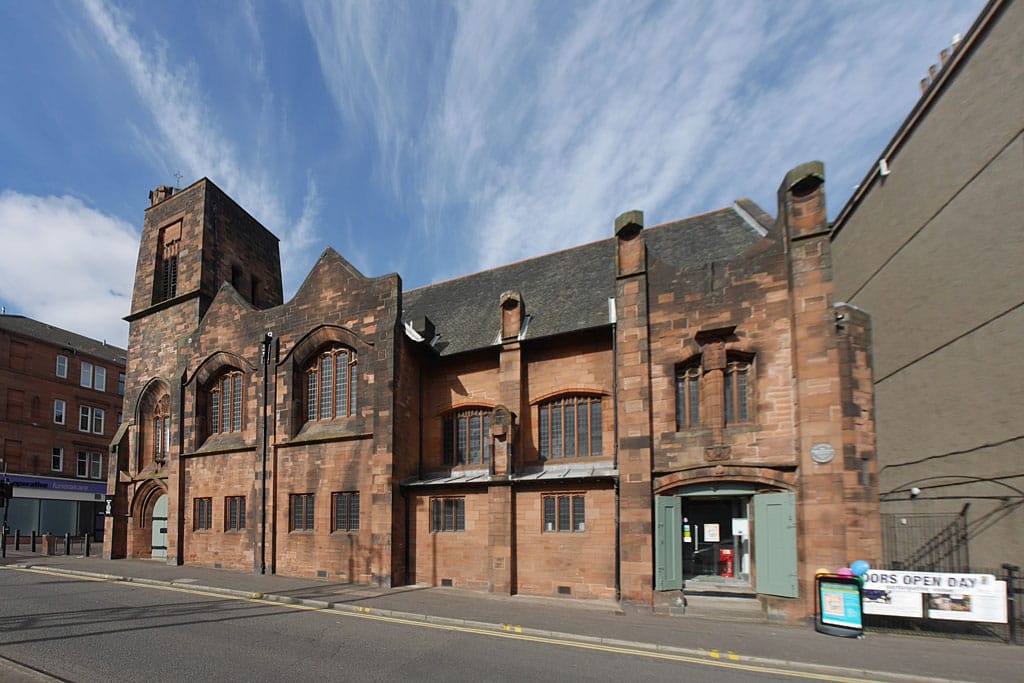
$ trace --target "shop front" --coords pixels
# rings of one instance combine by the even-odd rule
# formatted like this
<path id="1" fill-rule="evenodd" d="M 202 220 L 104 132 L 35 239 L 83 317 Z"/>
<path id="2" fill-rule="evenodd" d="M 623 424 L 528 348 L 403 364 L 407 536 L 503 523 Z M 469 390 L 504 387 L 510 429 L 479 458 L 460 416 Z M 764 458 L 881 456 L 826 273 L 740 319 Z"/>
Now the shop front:
<path id="1" fill-rule="evenodd" d="M 57 535 L 69 534 L 76 536 L 90 533 L 96 541 L 102 541 L 104 520 L 106 483 L 22 475 L 7 475 L 13 486 L 13 494 L 7 514 L 7 523 L 10 535 L 19 532 L 23 536 L 29 536 L 33 533 Z"/>

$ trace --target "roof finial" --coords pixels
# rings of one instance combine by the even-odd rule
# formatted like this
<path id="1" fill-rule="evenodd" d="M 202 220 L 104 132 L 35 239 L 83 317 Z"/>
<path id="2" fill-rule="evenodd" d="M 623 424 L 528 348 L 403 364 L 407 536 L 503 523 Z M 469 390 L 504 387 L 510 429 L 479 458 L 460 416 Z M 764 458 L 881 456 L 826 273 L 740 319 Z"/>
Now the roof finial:
<path id="1" fill-rule="evenodd" d="M 181 179 L 184 175 L 179 171 L 177 171 L 173 174 L 176 179 L 176 185 L 180 185 L 181 183 Z"/>

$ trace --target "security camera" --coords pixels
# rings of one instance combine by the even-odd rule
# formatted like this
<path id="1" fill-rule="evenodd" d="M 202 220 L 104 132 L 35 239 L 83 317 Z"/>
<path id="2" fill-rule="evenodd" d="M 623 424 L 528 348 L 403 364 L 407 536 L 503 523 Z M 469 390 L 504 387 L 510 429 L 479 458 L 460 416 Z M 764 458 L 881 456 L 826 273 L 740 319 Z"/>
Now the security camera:
<path id="1" fill-rule="evenodd" d="M 910 490 L 910 497 L 915 498 L 919 496 L 921 492 L 920 488 L 916 487 L 912 487 Z"/>

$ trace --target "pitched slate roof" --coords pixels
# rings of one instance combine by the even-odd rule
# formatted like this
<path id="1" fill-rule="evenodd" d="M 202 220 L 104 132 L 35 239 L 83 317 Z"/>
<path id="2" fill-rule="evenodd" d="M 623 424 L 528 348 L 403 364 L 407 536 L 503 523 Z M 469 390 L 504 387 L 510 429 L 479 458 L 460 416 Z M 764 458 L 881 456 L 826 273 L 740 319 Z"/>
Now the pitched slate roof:
<path id="1" fill-rule="evenodd" d="M 523 339 L 534 339 L 609 325 L 608 301 L 615 293 L 615 238 L 610 238 L 406 292 L 403 297 L 403 322 L 413 322 L 424 316 L 430 319 L 440 337 L 435 348 L 444 356 L 492 346 L 496 343 L 500 325 L 499 298 L 505 291 L 518 291 L 522 296 L 529 322 Z M 749 216 L 731 207 L 646 229 L 644 233 L 649 256 L 681 268 L 695 267 L 706 263 L 734 258 L 764 238 L 765 226 L 753 225 Z"/>
<path id="2" fill-rule="evenodd" d="M 97 340 L 19 315 L 5 315 L 0 315 L 0 329 L 48 343 L 115 364 L 124 365 L 126 361 L 126 350 Z"/>

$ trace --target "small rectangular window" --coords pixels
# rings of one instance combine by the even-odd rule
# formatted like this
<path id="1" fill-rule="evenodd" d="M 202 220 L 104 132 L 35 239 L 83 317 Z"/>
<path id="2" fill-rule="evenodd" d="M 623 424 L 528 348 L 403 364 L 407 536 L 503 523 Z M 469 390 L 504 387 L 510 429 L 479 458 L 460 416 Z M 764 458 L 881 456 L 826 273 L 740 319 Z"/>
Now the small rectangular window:
<path id="1" fill-rule="evenodd" d="M 125 393 L 126 377 L 125 373 L 119 373 L 118 382 L 118 392 L 117 392 L 119 396 L 124 396 Z"/>
<path id="2" fill-rule="evenodd" d="M 89 457 L 88 453 L 84 451 L 79 451 L 77 454 L 77 463 L 76 476 L 82 478 L 88 477 Z"/>
<path id="3" fill-rule="evenodd" d="M 91 389 L 92 385 L 93 367 L 91 363 L 83 361 L 80 367 L 80 386 Z"/>
<path id="4" fill-rule="evenodd" d="M 101 391 L 105 391 L 106 373 L 106 369 L 99 366 L 95 366 L 94 371 L 94 389 Z"/>
<path id="5" fill-rule="evenodd" d="M 66 420 L 66 404 L 64 400 L 59 399 L 55 399 L 54 403 L 53 420 L 55 424 L 65 424 Z"/>
<path id="6" fill-rule="evenodd" d="M 225 531 L 236 531 L 246 529 L 246 498 L 242 496 L 225 497 Z"/>
<path id="7" fill-rule="evenodd" d="M 51 465 L 51 470 L 55 472 L 63 472 L 63 448 L 55 447 L 52 448 Z"/>
<path id="8" fill-rule="evenodd" d="M 90 477 L 94 479 L 103 479 L 102 464 L 102 453 L 94 452 L 90 454 Z"/>
<path id="9" fill-rule="evenodd" d="M 332 531 L 353 531 L 359 529 L 359 492 L 339 492 L 332 494 L 333 508 Z"/>
<path id="10" fill-rule="evenodd" d="M 67 378 L 68 358 L 63 355 L 58 355 L 56 358 L 56 376 L 60 378 Z"/>
<path id="11" fill-rule="evenodd" d="M 543 497 L 543 532 L 582 532 L 586 530 L 585 496 L 581 494 L 572 494 L 570 495 L 551 495 Z"/>
<path id="12" fill-rule="evenodd" d="M 91 408 L 87 406 L 80 406 L 80 411 L 79 430 L 83 432 L 89 432 L 91 428 L 92 416 Z"/>
<path id="13" fill-rule="evenodd" d="M 208 530 L 212 529 L 212 498 L 196 498 L 194 501 L 194 507 L 193 530 Z"/>
<path id="14" fill-rule="evenodd" d="M 93 408 L 92 431 L 96 434 L 103 434 L 105 427 L 105 411 L 100 408 Z"/>
<path id="15" fill-rule="evenodd" d="M 314 494 L 292 494 L 290 497 L 290 505 L 291 531 L 314 531 Z"/>
<path id="16" fill-rule="evenodd" d="M 432 512 L 432 532 L 460 532 L 465 530 L 465 498 L 435 498 L 431 500 Z"/>

